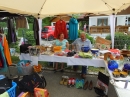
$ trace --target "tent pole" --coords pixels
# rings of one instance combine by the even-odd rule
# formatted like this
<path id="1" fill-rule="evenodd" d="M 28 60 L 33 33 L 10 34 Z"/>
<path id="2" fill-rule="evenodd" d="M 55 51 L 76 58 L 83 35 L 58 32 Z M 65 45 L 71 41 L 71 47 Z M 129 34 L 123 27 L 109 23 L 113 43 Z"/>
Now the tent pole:
<path id="1" fill-rule="evenodd" d="M 42 26 L 42 19 L 38 19 L 39 29 L 39 43 L 41 46 L 41 38 Z"/>
<path id="2" fill-rule="evenodd" d="M 25 38 L 24 37 L 25 33 L 24 32 L 26 31 L 22 30 L 23 40 L 25 45 Z"/>
<path id="3" fill-rule="evenodd" d="M 111 37 L 112 45 L 112 49 L 114 49 L 114 43 L 115 31 L 115 21 L 116 15 L 112 14 L 114 15 L 110 15 L 110 25 Z"/>

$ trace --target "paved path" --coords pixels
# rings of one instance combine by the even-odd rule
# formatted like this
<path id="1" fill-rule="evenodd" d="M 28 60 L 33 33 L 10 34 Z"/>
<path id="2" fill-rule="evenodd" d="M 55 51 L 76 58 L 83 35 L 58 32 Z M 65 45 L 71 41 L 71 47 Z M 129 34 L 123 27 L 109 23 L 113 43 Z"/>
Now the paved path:
<path id="1" fill-rule="evenodd" d="M 65 73 L 67 72 L 61 73 L 62 72 L 53 73 L 53 71 L 48 71 L 44 70 L 43 74 L 46 79 L 47 83 L 47 87 L 46 87 L 48 90 L 50 94 L 50 97 L 97 97 L 97 95 L 94 90 L 95 89 L 90 90 L 86 89 L 88 90 L 78 89 L 75 87 L 68 88 L 68 87 L 64 85 L 60 85 L 59 83 L 61 79 L 62 76 L 65 75 L 70 77 L 79 78 L 80 78 L 79 75 L 80 74 L 72 73 Z M 110 84 L 109 83 L 108 97 L 117 97 L 114 87 Z M 87 81 L 91 81 L 91 80 L 93 81 L 93 85 L 95 86 L 97 81 L 97 76 L 93 75 L 87 75 L 87 79 L 86 77 L 85 81 L 89 80 Z"/>

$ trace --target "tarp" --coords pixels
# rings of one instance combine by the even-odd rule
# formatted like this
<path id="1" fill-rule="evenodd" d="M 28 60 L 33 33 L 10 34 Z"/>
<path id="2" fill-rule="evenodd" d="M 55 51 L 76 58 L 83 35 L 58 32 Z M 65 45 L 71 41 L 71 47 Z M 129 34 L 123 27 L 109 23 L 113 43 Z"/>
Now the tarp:
<path id="1" fill-rule="evenodd" d="M 130 0 L 0 0 L 0 9 L 3 10 L 13 13 L 25 14 L 32 15 L 36 17 L 40 17 L 42 18 L 48 16 L 58 15 L 65 14 L 69 14 L 86 13 L 104 14 L 110 15 L 110 14 L 119 12 L 124 9 L 128 8 L 130 4 Z"/>

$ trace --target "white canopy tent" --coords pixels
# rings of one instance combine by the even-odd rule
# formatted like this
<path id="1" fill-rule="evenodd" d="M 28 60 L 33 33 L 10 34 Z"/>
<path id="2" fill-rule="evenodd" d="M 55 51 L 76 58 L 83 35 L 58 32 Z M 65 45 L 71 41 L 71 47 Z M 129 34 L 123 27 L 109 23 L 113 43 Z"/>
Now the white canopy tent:
<path id="1" fill-rule="evenodd" d="M 64 14 L 70 14 L 83 13 L 87 13 L 104 14 L 108 14 L 120 12 L 122 10 L 127 8 L 130 4 L 130 0 L 30 0 L 32 1 L 28 0 L 0 0 L 0 8 L 1 10 L 5 10 L 9 12 L 17 13 L 22 14 L 27 14 L 32 15 L 37 17 L 38 16 L 42 18 L 46 16 L 50 16 Z"/>
<path id="2" fill-rule="evenodd" d="M 130 6 L 130 0 L 63 0 L 65 1 L 61 0 L 0 0 L 0 10 L 4 10 L 13 13 L 22 14 L 33 15 L 31 16 L 42 18 L 55 15 L 70 14 L 88 13 L 101 14 L 103 14 L 112 15 L 113 13 L 116 14 L 122 10 L 124 10 Z M 114 35 L 115 31 L 114 32 L 114 28 L 111 28 L 111 35 Z M 112 37 L 112 46 L 114 46 L 114 40 L 113 38 L 115 37 Z M 113 25 L 115 23 L 114 19 L 110 18 L 114 21 L 110 23 Z"/>
<path id="3" fill-rule="evenodd" d="M 42 18 L 46 16 L 58 15 L 63 14 L 70 14 L 83 13 L 87 13 L 104 14 L 108 14 L 120 12 L 122 10 L 127 8 L 130 4 L 130 0 L 63 0 L 30 0 L 32 1 L 28 0 L 0 0 L 0 8 L 1 10 L 5 10 L 12 13 L 27 14 L 32 15 L 37 17 L 38 16 Z"/>

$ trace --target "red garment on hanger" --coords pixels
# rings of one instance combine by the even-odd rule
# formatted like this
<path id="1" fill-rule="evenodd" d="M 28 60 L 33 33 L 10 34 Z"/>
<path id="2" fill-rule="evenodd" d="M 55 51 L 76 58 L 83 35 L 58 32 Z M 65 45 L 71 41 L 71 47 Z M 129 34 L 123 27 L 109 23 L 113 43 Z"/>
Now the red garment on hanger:
<path id="1" fill-rule="evenodd" d="M 4 66 L 3 65 L 0 59 L 0 68 Z"/>
<path id="2" fill-rule="evenodd" d="M 64 20 L 60 20 L 56 22 L 55 26 L 54 37 L 57 38 L 59 37 L 57 36 L 61 33 L 65 34 L 64 35 L 64 38 L 67 39 L 68 37 L 67 29 L 66 26 L 66 22 Z"/>

